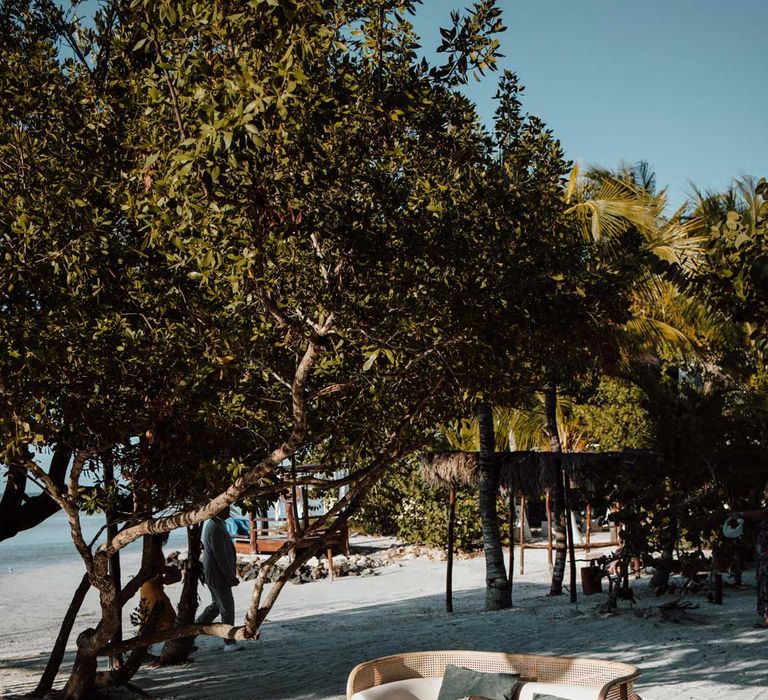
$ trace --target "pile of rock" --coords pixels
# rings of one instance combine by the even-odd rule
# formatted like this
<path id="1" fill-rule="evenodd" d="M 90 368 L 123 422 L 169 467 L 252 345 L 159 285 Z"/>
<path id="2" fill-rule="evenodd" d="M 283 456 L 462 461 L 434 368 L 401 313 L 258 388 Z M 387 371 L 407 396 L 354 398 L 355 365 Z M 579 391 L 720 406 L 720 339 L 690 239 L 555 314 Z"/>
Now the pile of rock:
<path id="1" fill-rule="evenodd" d="M 376 575 L 376 570 L 385 564 L 380 559 L 360 554 L 348 556 L 338 555 L 333 557 L 334 577 L 357 576 L 369 576 Z M 312 557 L 295 572 L 291 579 L 292 583 L 304 583 L 328 577 L 329 571 L 328 560 L 324 557 Z M 237 566 L 238 576 L 245 581 L 253 580 L 257 577 L 266 557 L 246 555 L 239 555 L 237 559 Z M 270 583 L 276 581 L 290 564 L 288 557 L 282 557 L 276 564 L 270 572 L 267 579 Z"/>
<path id="2" fill-rule="evenodd" d="M 423 558 L 437 561 L 446 559 L 445 552 L 437 548 L 418 545 L 392 547 L 378 551 L 371 555 L 355 554 L 349 556 L 337 555 L 333 557 L 334 577 L 378 575 L 377 569 L 395 564 L 400 560 L 408 560 Z M 311 558 L 294 573 L 291 579 L 292 583 L 304 583 L 329 577 L 328 559 L 324 556 Z M 267 560 L 267 556 L 249 555 L 237 555 L 237 573 L 239 578 L 245 581 L 250 581 L 256 579 L 263 564 Z M 268 583 L 276 581 L 290 564 L 289 557 L 282 557 L 271 570 L 267 578 Z M 187 551 L 173 551 L 167 558 L 167 564 L 184 569 L 187 557 Z"/>

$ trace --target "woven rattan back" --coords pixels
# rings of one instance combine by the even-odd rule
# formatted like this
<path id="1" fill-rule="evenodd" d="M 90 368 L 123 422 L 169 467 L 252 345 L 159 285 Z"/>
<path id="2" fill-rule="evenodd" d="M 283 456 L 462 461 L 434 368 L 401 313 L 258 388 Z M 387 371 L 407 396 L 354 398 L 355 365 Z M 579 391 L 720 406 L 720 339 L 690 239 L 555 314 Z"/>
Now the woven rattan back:
<path id="1" fill-rule="evenodd" d="M 549 682 L 605 689 L 605 700 L 637 700 L 638 696 L 634 693 L 633 684 L 640 672 L 635 666 L 618 662 L 576 657 L 575 658 L 473 651 L 436 651 L 407 653 L 380 658 L 360 664 L 350 674 L 347 686 L 347 697 L 367 688 L 399 680 L 414 678 L 442 677 L 448 664 L 485 672 L 498 672 L 519 673 L 523 681 Z"/>

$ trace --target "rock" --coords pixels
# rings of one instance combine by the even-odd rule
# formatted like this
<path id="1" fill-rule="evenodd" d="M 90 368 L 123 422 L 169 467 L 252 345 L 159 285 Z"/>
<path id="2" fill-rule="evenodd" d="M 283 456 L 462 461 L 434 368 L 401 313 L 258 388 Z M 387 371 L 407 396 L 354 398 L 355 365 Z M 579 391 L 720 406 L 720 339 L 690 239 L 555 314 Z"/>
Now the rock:
<path id="1" fill-rule="evenodd" d="M 166 559 L 166 565 L 182 569 L 185 567 L 186 559 L 187 559 L 185 551 L 183 560 L 180 551 L 172 551 Z"/>
<path id="2" fill-rule="evenodd" d="M 239 576 L 244 580 L 247 581 L 253 580 L 257 578 L 261 565 L 260 560 L 238 563 L 237 571 Z"/>

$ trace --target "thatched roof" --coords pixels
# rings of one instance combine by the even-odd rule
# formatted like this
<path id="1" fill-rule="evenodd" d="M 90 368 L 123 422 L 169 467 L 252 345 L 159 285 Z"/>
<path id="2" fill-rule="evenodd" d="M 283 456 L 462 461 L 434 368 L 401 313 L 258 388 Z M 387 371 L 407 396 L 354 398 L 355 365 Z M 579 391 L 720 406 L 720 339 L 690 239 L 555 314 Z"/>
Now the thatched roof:
<path id="1" fill-rule="evenodd" d="M 555 457 L 559 457 L 570 479 L 590 490 L 591 485 L 601 482 L 609 476 L 621 473 L 629 474 L 650 464 L 658 462 L 659 457 L 655 453 L 635 450 L 627 450 L 616 452 L 583 452 L 554 454 L 550 452 L 522 451 L 495 453 L 500 469 L 500 485 L 502 489 L 524 494 L 528 497 L 539 497 L 556 479 Z M 438 485 L 476 486 L 479 482 L 478 452 L 426 452 L 421 455 L 422 476 L 427 483 Z"/>

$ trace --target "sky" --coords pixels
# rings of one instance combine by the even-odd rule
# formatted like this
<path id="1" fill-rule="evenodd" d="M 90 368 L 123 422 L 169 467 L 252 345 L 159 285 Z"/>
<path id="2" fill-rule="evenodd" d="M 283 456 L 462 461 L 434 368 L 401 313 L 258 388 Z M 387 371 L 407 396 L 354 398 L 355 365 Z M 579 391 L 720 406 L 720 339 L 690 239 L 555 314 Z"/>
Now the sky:
<path id="1" fill-rule="evenodd" d="M 526 88 L 522 98 L 525 110 L 542 118 L 560 140 L 568 158 L 585 165 L 596 164 L 606 167 L 646 160 L 656 172 L 658 187 L 668 187 L 670 204 L 676 208 L 691 191 L 691 183 L 703 190 L 724 190 L 734 177 L 768 175 L 768 0 L 499 0 L 507 30 L 499 36 L 503 55 L 498 67 L 515 71 Z M 424 0 L 413 20 L 426 55 L 440 44 L 439 26 L 449 26 L 449 11 L 470 6 L 470 1 Z M 493 96 L 498 73 L 489 73 L 482 83 L 469 82 L 466 93 L 475 101 L 483 121 L 490 123 L 494 108 Z"/>

